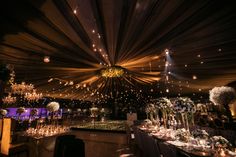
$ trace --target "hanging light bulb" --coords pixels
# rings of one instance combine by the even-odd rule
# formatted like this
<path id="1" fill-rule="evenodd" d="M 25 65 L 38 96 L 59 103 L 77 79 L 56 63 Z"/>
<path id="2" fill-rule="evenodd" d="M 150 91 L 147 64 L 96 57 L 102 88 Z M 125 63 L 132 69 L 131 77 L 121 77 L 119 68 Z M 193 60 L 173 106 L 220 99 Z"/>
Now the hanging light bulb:
<path id="1" fill-rule="evenodd" d="M 167 49 L 165 49 L 165 54 L 168 55 L 169 55 L 169 50 Z"/>
<path id="2" fill-rule="evenodd" d="M 48 56 L 44 56 L 43 62 L 44 60 L 45 63 L 49 63 L 50 61 L 50 57 Z"/>
<path id="3" fill-rule="evenodd" d="M 192 77 L 193 80 L 196 80 L 197 78 L 196 74 L 195 76 L 194 74 Z"/>

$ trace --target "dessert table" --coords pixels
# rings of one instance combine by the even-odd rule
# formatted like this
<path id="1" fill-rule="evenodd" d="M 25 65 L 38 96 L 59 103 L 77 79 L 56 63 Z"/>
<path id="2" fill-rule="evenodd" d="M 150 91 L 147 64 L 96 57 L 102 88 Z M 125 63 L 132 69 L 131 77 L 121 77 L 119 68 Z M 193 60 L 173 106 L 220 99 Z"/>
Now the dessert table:
<path id="1" fill-rule="evenodd" d="M 170 129 L 158 128 L 158 129 L 154 127 L 150 128 L 145 127 L 143 126 L 135 127 L 133 128 L 135 136 L 136 142 L 138 144 L 139 148 L 141 151 L 143 156 L 148 157 L 164 156 L 165 157 L 177 157 L 181 156 L 186 157 L 195 157 L 220 156 L 231 157 L 236 156 L 236 152 L 230 151 L 223 151 L 219 153 L 221 154 L 217 154 L 216 150 L 211 148 L 210 146 L 204 143 L 198 144 L 195 139 L 191 139 L 190 138 L 188 142 L 181 141 L 174 138 L 175 134 L 174 136 L 173 132 L 176 132 Z"/>

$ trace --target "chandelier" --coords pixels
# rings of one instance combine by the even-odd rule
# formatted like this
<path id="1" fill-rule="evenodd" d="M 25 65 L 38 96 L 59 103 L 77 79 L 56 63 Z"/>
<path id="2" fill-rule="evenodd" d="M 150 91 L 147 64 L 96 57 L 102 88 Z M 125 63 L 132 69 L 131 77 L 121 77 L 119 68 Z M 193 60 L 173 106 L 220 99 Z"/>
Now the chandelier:
<path id="1" fill-rule="evenodd" d="M 43 97 L 42 93 L 36 93 L 36 92 L 35 88 L 32 93 L 25 93 L 25 94 L 24 98 L 28 100 L 29 101 L 37 101 Z"/>
<path id="2" fill-rule="evenodd" d="M 12 97 L 10 93 L 8 96 L 2 99 L 3 103 L 6 104 L 11 104 L 16 102 L 16 97 Z"/>
<path id="3" fill-rule="evenodd" d="M 14 94 L 18 94 L 23 95 L 23 94 L 31 92 L 34 88 L 35 87 L 31 84 L 27 84 L 24 82 L 23 82 L 20 84 L 15 83 L 11 85 L 12 91 Z"/>
<path id="4" fill-rule="evenodd" d="M 118 66 L 112 66 L 101 70 L 101 76 L 106 78 L 110 78 L 119 77 L 123 76 L 124 72 L 124 69 Z"/>

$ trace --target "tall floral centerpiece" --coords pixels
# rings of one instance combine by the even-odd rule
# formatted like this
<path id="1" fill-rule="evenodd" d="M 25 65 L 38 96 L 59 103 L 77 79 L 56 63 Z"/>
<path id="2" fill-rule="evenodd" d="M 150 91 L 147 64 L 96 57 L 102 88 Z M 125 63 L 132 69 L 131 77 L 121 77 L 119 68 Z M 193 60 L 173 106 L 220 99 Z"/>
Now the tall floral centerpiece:
<path id="1" fill-rule="evenodd" d="M 182 118 L 182 123 L 183 121 L 184 126 L 188 131 L 189 129 L 189 119 L 191 119 L 191 121 L 193 124 L 194 126 L 194 122 L 193 115 L 195 111 L 196 113 L 196 109 L 194 103 L 190 98 L 186 97 L 178 97 L 180 98 L 176 98 L 173 104 L 173 108 L 176 113 L 180 113 Z"/>
<path id="2" fill-rule="evenodd" d="M 36 108 L 34 108 L 30 110 L 30 120 L 31 122 L 32 118 L 38 114 L 38 109 Z"/>
<path id="3" fill-rule="evenodd" d="M 54 118 L 55 120 L 55 112 L 57 112 L 60 108 L 60 106 L 58 102 L 50 102 L 46 107 L 49 112 L 51 115 L 51 123 Z"/>
<path id="4" fill-rule="evenodd" d="M 163 123 L 165 128 L 167 127 L 167 123 L 169 118 L 167 117 L 170 117 L 172 115 L 173 111 L 172 106 L 173 108 L 173 105 L 170 100 L 164 97 L 160 97 L 162 98 L 157 99 L 157 102 L 156 103 L 158 107 L 161 111 L 162 113 Z"/>
<path id="5" fill-rule="evenodd" d="M 150 103 L 149 105 L 148 103 L 145 109 L 146 115 L 147 115 L 147 119 L 150 119 L 152 121 L 153 120 L 157 113 L 157 109 L 153 103 Z"/>
<path id="6" fill-rule="evenodd" d="M 99 113 L 99 109 L 96 107 L 91 107 L 90 110 L 90 117 L 92 118 L 93 122 L 94 122 L 96 118 L 97 118 Z"/>
<path id="7" fill-rule="evenodd" d="M 5 117 L 7 114 L 8 113 L 6 109 L 0 109 L 0 115 L 3 117 Z"/>
<path id="8" fill-rule="evenodd" d="M 215 87 L 209 92 L 210 100 L 211 101 L 216 105 L 219 105 L 224 107 L 226 111 L 226 115 L 228 118 L 230 123 L 233 123 L 233 120 L 229 106 L 229 105 L 232 101 L 236 99 L 236 94 L 235 90 L 231 87 L 221 86 L 223 87 Z"/>
<path id="9" fill-rule="evenodd" d="M 106 108 L 101 108 L 100 111 L 101 121 L 104 122 L 105 120 L 105 118 L 109 112 L 110 111 Z"/>
<path id="10" fill-rule="evenodd" d="M 20 118 L 21 114 L 25 113 L 26 111 L 24 107 L 19 107 L 18 109 L 17 107 L 16 114 L 18 114 L 18 121 Z"/>

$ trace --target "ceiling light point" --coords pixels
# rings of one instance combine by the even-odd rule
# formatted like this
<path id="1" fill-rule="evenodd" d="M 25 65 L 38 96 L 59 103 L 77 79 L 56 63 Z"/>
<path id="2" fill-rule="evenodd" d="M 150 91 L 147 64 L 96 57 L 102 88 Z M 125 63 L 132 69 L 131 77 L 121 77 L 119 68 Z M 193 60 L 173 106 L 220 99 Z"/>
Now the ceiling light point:
<path id="1" fill-rule="evenodd" d="M 110 66 L 106 68 L 101 70 L 100 72 L 102 77 L 109 78 L 119 77 L 123 76 L 124 72 L 124 69 L 118 66 Z"/>
<path id="2" fill-rule="evenodd" d="M 169 55 L 169 50 L 167 49 L 165 49 L 165 54 L 168 55 Z"/>
<path id="3" fill-rule="evenodd" d="M 43 62 L 44 60 L 45 63 L 49 63 L 50 61 L 50 57 L 48 56 L 44 56 Z"/>

